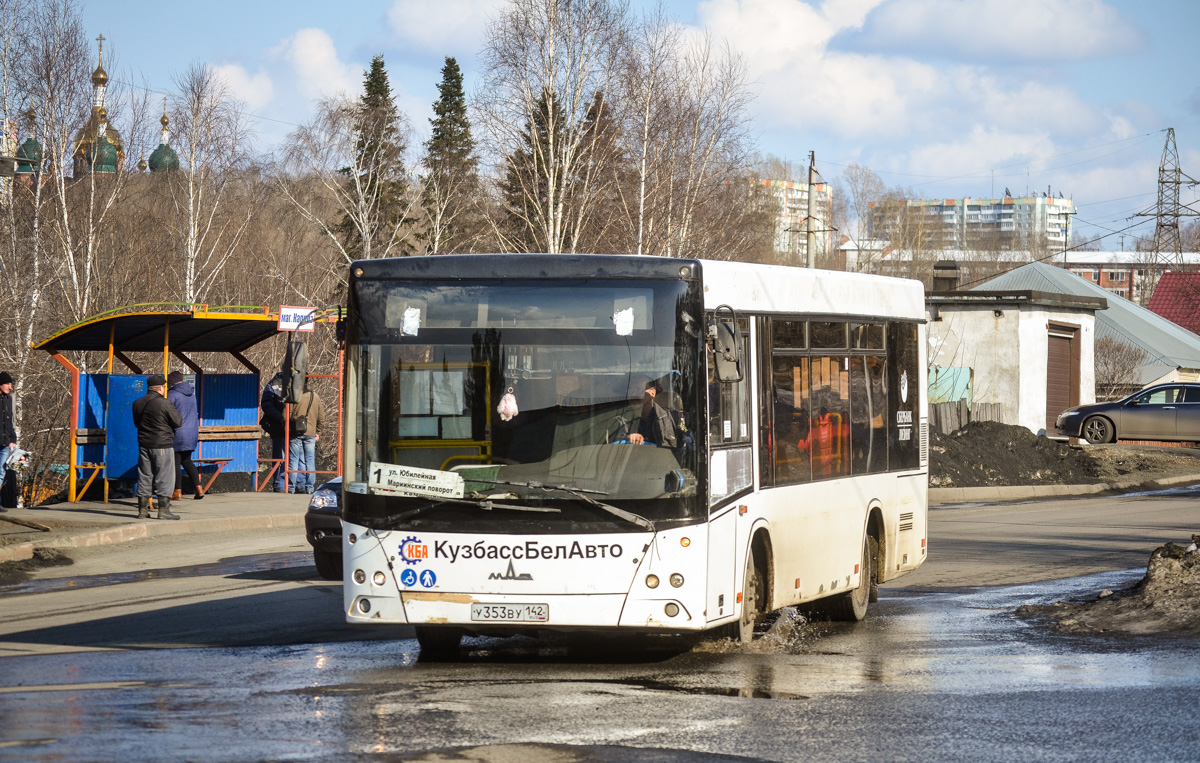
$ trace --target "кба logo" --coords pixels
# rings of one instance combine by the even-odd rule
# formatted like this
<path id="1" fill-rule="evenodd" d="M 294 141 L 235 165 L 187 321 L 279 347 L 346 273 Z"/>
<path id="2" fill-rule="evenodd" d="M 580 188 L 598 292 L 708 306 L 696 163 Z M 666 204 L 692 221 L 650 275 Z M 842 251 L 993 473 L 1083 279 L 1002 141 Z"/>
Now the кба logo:
<path id="1" fill-rule="evenodd" d="M 402 541 L 399 547 L 399 554 L 401 558 L 406 564 L 413 565 L 419 564 L 422 560 L 428 560 L 429 556 L 428 545 L 420 542 L 418 538 L 410 536 Z"/>

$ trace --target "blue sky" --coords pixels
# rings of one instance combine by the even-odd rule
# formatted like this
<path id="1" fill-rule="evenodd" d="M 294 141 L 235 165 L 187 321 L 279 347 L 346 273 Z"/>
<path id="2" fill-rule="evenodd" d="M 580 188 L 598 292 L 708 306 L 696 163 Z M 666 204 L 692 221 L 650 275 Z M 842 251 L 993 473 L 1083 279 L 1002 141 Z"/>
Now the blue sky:
<path id="1" fill-rule="evenodd" d="M 756 96 L 751 112 L 760 150 L 804 165 L 813 150 L 823 177 L 832 181 L 852 162 L 872 168 L 886 184 L 911 187 L 923 198 L 1002 195 L 1052 191 L 1076 200 L 1076 230 L 1117 230 L 1133 223 L 1128 216 L 1154 205 L 1166 127 L 1174 127 L 1182 171 L 1200 180 L 1200 71 L 1193 54 L 1200 29 L 1200 2 L 1190 0 L 669 0 L 665 5 L 686 25 L 707 28 L 745 55 Z M 372 55 L 383 53 L 398 105 L 409 117 L 417 142 L 425 138 L 444 55 L 457 57 L 471 92 L 487 22 L 504 0 L 346 0 L 336 3 L 301 0 L 211 0 L 201 5 L 138 0 L 104 3 L 84 0 L 84 19 L 92 36 L 104 33 L 106 49 L 117 56 L 113 77 L 168 92 L 174 75 L 198 60 L 219 70 L 252 113 L 260 147 L 268 150 L 308 116 L 313 98 L 340 90 L 356 92 Z M 1184 202 L 1200 199 L 1199 189 L 1183 187 Z M 1153 232 L 1152 220 L 1125 236 Z M 1103 247 L 1121 247 L 1115 235 Z"/>

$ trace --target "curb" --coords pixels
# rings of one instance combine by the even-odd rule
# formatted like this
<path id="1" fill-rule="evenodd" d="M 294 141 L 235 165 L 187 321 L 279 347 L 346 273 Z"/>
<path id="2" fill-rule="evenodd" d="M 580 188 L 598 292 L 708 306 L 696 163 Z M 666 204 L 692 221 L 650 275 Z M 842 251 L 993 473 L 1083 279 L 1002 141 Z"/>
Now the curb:
<path id="1" fill-rule="evenodd" d="M 953 504 L 1007 502 L 1030 499 L 1091 495 L 1109 492 L 1158 489 L 1184 484 L 1200 482 L 1200 474 L 1168 477 L 1157 480 L 1125 480 L 1109 483 L 1099 483 L 1076 485 L 996 486 L 965 488 L 929 488 L 929 506 Z"/>
<path id="2" fill-rule="evenodd" d="M 172 521 L 162 521 L 154 520 L 130 523 L 86 533 L 48 537 L 44 540 L 32 541 L 0 547 L 0 563 L 32 559 L 36 548 L 80 548 L 115 544 L 150 538 L 183 535 L 223 532 L 235 530 L 245 530 L 304 527 L 304 514 L 279 514 Z"/>

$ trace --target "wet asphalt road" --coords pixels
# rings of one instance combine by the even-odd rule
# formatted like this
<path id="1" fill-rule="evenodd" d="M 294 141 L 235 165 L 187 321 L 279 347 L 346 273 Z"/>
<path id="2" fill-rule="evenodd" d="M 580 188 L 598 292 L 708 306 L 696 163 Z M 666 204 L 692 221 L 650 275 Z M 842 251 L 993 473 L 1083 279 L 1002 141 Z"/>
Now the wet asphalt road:
<path id="1" fill-rule="evenodd" d="M 750 648 L 717 641 L 689 645 L 659 640 L 470 639 L 454 662 L 424 661 L 409 628 L 351 629 L 340 619 L 341 585 L 317 579 L 303 539 L 277 536 L 194 539 L 156 555 L 176 564 L 157 568 L 138 545 L 81 556 L 75 566 L 46 571 L 26 583 L 0 587 L 0 760 L 95 761 L 186 760 L 382 760 L 569 761 L 796 760 L 911 761 L 949 760 L 1194 761 L 1200 730 L 1200 644 L 1195 640 L 1123 640 L 1061 635 L 1012 615 L 1018 606 L 1082 596 L 1135 581 L 1142 569 L 1097 573 L 1044 582 L 1047 563 L 1073 571 L 1147 556 L 1146 538 L 1174 538 L 1196 524 L 1196 493 L 940 511 L 931 518 L 937 553 L 906 585 L 884 590 L 863 624 L 805 623 L 783 613 Z M 950 587 L 973 570 L 984 579 L 1044 578 L 1011 586 Z"/>
<path id="2" fill-rule="evenodd" d="M 510 639 L 469 640 L 461 658 L 450 662 L 424 662 L 411 638 L 329 643 L 77 652 L 4 658 L 0 706 L 0 760 L 332 760 L 365 759 L 576 760 L 683 760 L 737 758 L 773 760 L 1192 760 L 1199 726 L 1200 655 L 1194 642 L 1119 642 L 1056 635 L 1010 614 L 1019 604 L 1054 600 L 1132 581 L 1139 574 L 1124 571 L 1055 582 L 969 592 L 885 591 L 863 624 L 805 624 L 785 614 L 749 649 L 714 641 L 685 649 L 660 643 Z M 56 633 L 29 631 L 11 638 L 70 641 L 69 627 Z M 315 585 L 308 604 L 327 606 L 326 585 Z M 79 624 L 75 641 L 87 641 L 88 624 Z M 482 751 L 465 749 L 492 745 L 517 745 Z"/>

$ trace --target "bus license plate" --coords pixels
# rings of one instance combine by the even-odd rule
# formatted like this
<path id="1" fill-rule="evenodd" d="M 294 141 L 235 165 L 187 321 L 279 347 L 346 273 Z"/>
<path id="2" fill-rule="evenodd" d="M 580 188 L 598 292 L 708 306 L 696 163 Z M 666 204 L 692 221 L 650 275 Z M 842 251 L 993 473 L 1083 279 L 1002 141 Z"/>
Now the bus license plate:
<path id="1" fill-rule="evenodd" d="M 480 621 L 513 622 L 547 622 L 549 613 L 548 604 L 515 603 L 509 604 L 477 604 L 471 604 L 471 621 Z"/>

